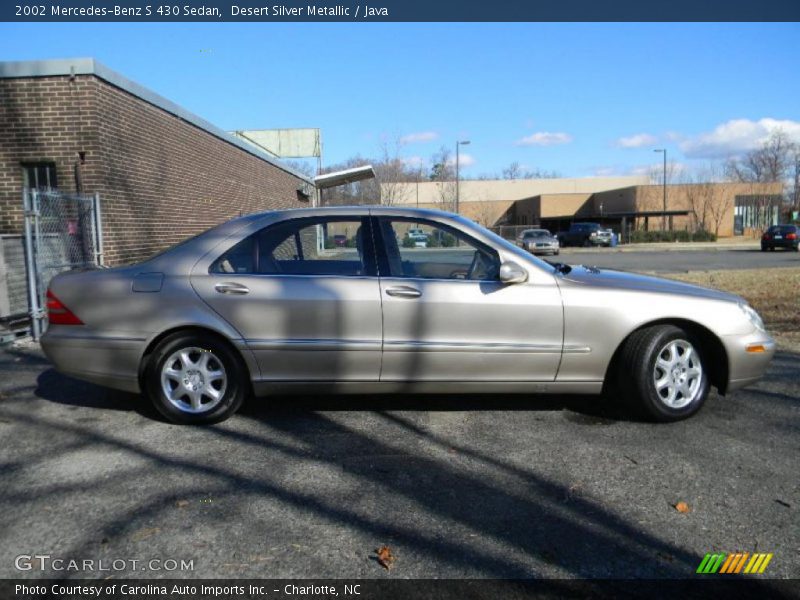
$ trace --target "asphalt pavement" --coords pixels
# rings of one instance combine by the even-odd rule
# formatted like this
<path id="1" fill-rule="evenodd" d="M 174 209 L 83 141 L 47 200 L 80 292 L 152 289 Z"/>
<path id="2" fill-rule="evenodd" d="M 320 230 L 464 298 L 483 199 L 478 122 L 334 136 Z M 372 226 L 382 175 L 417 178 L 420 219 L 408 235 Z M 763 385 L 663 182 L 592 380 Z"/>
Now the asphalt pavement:
<path id="1" fill-rule="evenodd" d="M 704 410 L 690 420 L 665 426 L 629 420 L 623 411 L 594 397 L 458 396 L 289 397 L 250 402 L 241 413 L 223 424 L 203 428 L 171 425 L 160 420 L 142 398 L 72 380 L 55 372 L 33 344 L 0 349 L 0 532 L 0 577 L 44 577 L 53 571 L 15 571 L 16 556 L 45 553 L 53 558 L 128 562 L 113 577 L 359 577 L 380 578 L 691 577 L 707 552 L 773 552 L 766 577 L 797 577 L 800 572 L 800 487 L 796 469 L 800 461 L 800 355 L 779 353 L 764 381 L 724 399 L 712 394 Z M 192 562 L 193 571 L 140 570 L 152 559 Z M 387 544 L 397 559 L 389 572 L 377 563 L 374 550 Z M 59 572 L 66 577 L 105 577 L 109 574 Z M 686 514 L 675 509 L 680 501 L 689 505 Z"/>
<path id="2" fill-rule="evenodd" d="M 654 250 L 643 252 L 620 252 L 613 248 L 601 248 L 589 250 L 566 248 L 556 257 L 547 256 L 541 257 L 548 260 L 606 268 L 642 272 L 659 272 L 668 273 L 733 269 L 762 269 L 788 267 L 800 267 L 800 253 L 792 251 L 761 252 L 760 249 L 712 250 L 705 251 L 701 250 L 683 251 L 678 250 L 660 251 Z"/>
<path id="3" fill-rule="evenodd" d="M 678 578 L 692 576 L 706 552 L 769 552 L 775 554 L 764 577 L 797 578 L 800 573 L 800 479 L 800 353 L 778 353 L 765 379 L 724 399 L 713 393 L 703 411 L 690 420 L 665 426 L 633 421 L 623 409 L 593 396 L 394 396 L 284 397 L 252 401 L 234 418 L 213 427 L 182 427 L 163 422 L 143 398 L 76 381 L 55 372 L 34 343 L 0 347 L 0 532 L 0 577 L 107 577 L 107 573 L 16 570 L 18 555 L 43 554 L 62 559 L 125 561 L 114 577 L 468 578 L 611 577 Z M 750 251 L 634 252 L 570 249 L 557 260 L 639 271 L 671 271 L 800 265 L 799 253 Z M 188 570 L 150 570 L 150 559 L 192 562 Z M 397 559 L 389 572 L 378 564 L 374 549 L 388 545 Z M 687 503 L 688 513 L 675 510 L 679 502 Z"/>

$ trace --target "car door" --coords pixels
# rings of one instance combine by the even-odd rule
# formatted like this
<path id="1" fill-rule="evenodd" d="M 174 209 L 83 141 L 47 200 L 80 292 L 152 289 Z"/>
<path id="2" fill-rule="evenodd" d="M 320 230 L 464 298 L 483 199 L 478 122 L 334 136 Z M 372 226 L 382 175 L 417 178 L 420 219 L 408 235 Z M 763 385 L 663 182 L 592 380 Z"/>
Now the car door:
<path id="1" fill-rule="evenodd" d="M 377 216 L 374 221 L 378 252 L 384 325 L 381 381 L 457 381 L 461 382 L 554 381 L 560 360 L 563 338 L 561 295 L 554 280 L 549 283 L 502 284 L 498 279 L 500 261 L 498 251 L 441 221 L 400 217 Z M 428 236 L 428 246 L 422 249 L 407 241 L 406 233 L 411 227 L 423 229 Z"/>
<path id="2" fill-rule="evenodd" d="M 203 299 L 238 330 L 258 361 L 263 381 L 377 381 L 380 369 L 382 334 L 381 301 L 369 220 L 365 217 L 338 215 L 326 218 L 304 218 L 281 221 L 247 237 L 216 258 L 205 273 L 193 273 L 192 284 Z"/>

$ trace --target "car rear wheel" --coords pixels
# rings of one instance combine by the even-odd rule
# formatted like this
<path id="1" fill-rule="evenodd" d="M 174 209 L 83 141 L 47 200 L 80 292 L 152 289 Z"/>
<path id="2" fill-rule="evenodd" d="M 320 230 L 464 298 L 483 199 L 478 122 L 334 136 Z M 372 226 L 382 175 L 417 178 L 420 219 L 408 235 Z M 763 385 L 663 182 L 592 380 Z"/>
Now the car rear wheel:
<path id="1" fill-rule="evenodd" d="M 710 387 L 708 376 L 704 364 L 701 347 L 690 333 L 678 327 L 670 325 L 659 325 L 640 330 L 631 335 L 624 346 L 617 375 L 620 390 L 628 402 L 644 416 L 649 419 L 662 422 L 676 421 L 687 418 L 700 410 L 707 398 Z"/>
<path id="2" fill-rule="evenodd" d="M 175 423 L 188 424 L 205 424 L 219 422 L 229 417 L 241 406 L 247 391 L 245 372 L 239 359 L 227 345 L 210 335 L 198 333 L 180 333 L 164 338 L 152 354 L 145 375 L 145 388 L 156 409 L 166 418 Z"/>

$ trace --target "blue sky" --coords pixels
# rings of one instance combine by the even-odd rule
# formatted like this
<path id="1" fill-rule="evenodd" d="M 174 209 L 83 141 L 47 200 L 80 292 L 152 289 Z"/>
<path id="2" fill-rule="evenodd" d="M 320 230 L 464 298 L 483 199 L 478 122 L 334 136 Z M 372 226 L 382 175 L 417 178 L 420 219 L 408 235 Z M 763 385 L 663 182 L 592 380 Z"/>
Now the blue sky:
<path id="1" fill-rule="evenodd" d="M 464 175 L 494 174 L 513 161 L 570 176 L 640 173 L 660 160 L 652 148 L 666 147 L 672 160 L 692 168 L 749 149 L 778 126 L 800 142 L 800 24 L 365 24 L 269 23 L 247 24 L 0 24 L 0 61 L 90 56 L 225 129 L 321 127 L 326 164 L 358 154 L 375 156 L 381 139 L 406 138 L 400 152 L 408 161 L 427 160 L 442 144 L 452 148 L 457 139 L 467 139 Z"/>

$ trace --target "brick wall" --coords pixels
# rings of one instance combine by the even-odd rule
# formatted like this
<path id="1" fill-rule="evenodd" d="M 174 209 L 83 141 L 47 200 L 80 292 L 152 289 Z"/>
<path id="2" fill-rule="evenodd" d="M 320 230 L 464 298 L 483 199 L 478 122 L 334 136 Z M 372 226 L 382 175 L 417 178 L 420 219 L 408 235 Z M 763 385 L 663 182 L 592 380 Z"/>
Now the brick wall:
<path id="1" fill-rule="evenodd" d="M 296 194 L 300 179 L 175 116 L 92 75 L 0 80 L 0 233 L 18 233 L 22 226 L 21 196 L 22 180 L 21 162 L 55 161 L 60 190 L 76 192 L 76 164 L 85 193 L 100 192 L 107 265 L 122 264 L 141 260 L 166 247 L 232 217 L 258 211 L 309 205 Z M 82 164 L 78 152 L 85 152 Z"/>
<path id="2" fill-rule="evenodd" d="M 97 154 L 96 134 L 89 120 L 91 116 L 92 92 L 95 83 L 91 77 L 49 77 L 34 79 L 0 79 L 0 234 L 21 232 L 23 225 L 22 197 L 23 177 L 21 162 L 55 162 L 59 188 L 71 192 L 76 192 L 74 173 L 79 151 L 83 150 L 93 154 Z"/>

